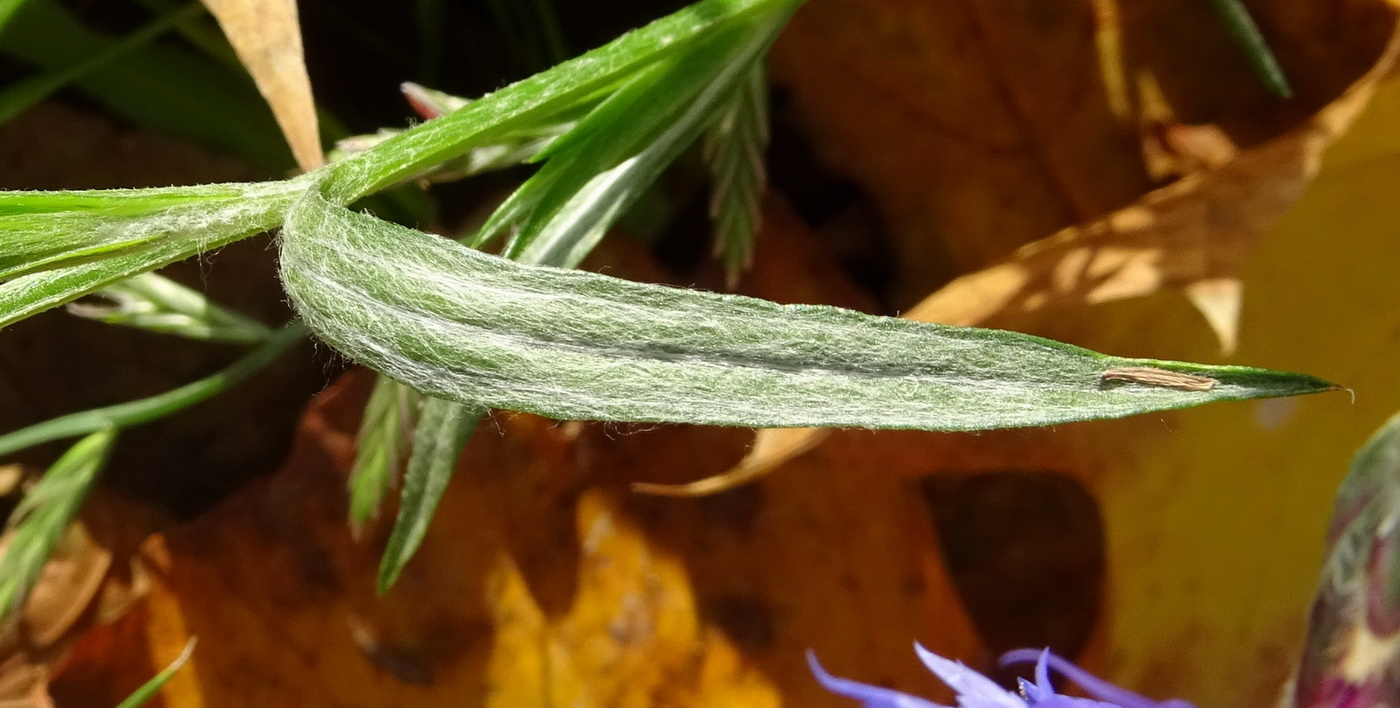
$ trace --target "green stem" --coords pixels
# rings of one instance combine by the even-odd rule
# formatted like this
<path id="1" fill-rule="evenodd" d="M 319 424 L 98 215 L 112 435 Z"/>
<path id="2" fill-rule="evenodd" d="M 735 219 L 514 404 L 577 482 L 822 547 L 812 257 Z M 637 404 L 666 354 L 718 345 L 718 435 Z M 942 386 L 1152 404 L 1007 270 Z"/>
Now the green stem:
<path id="1" fill-rule="evenodd" d="M 1271 51 L 1249 12 L 1239 0 L 1210 0 L 1224 22 L 1231 36 L 1244 52 L 1261 80 L 1272 93 L 1281 98 L 1289 98 L 1292 94 L 1292 90 L 1283 71 Z"/>
<path id="2" fill-rule="evenodd" d="M 257 372 L 306 335 L 306 328 L 298 321 L 292 321 L 259 346 L 219 373 L 152 397 L 58 417 L 0 436 L 0 455 L 6 455 L 44 442 L 83 435 L 110 426 L 125 428 L 150 422 L 208 399 L 237 384 Z"/>

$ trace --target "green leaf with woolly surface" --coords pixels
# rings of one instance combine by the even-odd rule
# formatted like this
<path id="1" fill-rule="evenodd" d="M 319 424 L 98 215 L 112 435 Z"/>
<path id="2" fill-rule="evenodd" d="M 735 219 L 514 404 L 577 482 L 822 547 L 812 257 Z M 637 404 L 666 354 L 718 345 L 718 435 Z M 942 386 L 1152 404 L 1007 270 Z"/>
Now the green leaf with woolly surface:
<path id="1" fill-rule="evenodd" d="M 109 427 L 92 433 L 74 445 L 50 467 L 44 476 L 25 497 L 12 514 L 10 524 L 14 532 L 0 560 L 0 618 L 7 617 L 21 606 L 82 503 L 106 460 L 116 437 L 116 428 Z"/>
<path id="2" fill-rule="evenodd" d="M 397 518 L 381 562 L 378 578 L 378 590 L 381 594 L 388 591 L 423 540 L 433 515 L 452 476 L 457 458 L 485 411 L 483 407 L 430 397 L 424 405 L 414 436 L 413 449 L 405 475 L 404 490 Z"/>
<path id="3" fill-rule="evenodd" d="M 70 301 L 125 278 L 149 271 L 277 226 L 303 183 L 296 180 L 258 185 L 221 185 L 168 189 L 77 192 L 0 192 L 0 259 L 10 263 L 13 273 L 38 269 L 0 283 L 0 328 Z M 44 244 L 47 236 L 66 244 L 70 250 L 57 250 Z M 12 252 L 26 249 L 32 261 L 10 258 Z"/>
<path id="4" fill-rule="evenodd" d="M 294 206 L 282 236 L 281 273 L 292 302 L 314 332 L 344 354 L 429 394 L 475 405 L 530 412 L 558 419 L 677 422 L 753 427 L 814 426 L 962 430 L 1042 425 L 1186 407 L 1208 402 L 1320 392 L 1332 387 L 1317 378 L 1245 367 L 1213 366 L 1112 357 L 1057 342 L 1011 332 L 944 326 L 868 315 L 826 306 L 784 306 L 756 299 L 635 283 L 596 274 L 519 264 L 333 205 L 310 191 Z M 1207 391 L 1104 378 L 1111 369 L 1148 366 L 1212 379 Z"/>

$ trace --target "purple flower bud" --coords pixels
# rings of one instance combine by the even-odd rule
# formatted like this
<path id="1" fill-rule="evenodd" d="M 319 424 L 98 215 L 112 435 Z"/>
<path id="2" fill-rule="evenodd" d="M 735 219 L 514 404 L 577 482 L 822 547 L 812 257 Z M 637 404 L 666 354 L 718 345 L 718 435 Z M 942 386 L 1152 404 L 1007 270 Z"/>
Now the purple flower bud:
<path id="1" fill-rule="evenodd" d="M 993 681 L 960 663 L 943 658 L 915 643 L 916 652 L 925 665 L 957 694 L 959 708 L 1195 708 L 1192 704 L 1181 700 L 1155 701 L 1105 682 L 1045 650 L 1016 650 L 1003 656 L 1000 663 L 1004 665 L 1036 661 L 1035 682 L 1020 680 L 1020 695 L 1003 689 Z M 858 700 L 864 708 L 948 708 L 892 689 L 864 684 L 830 675 L 819 663 L 810 650 L 806 656 L 812 672 L 821 685 L 834 693 Z M 1051 668 L 1073 681 L 1095 699 L 1071 697 L 1056 693 L 1048 677 Z"/>

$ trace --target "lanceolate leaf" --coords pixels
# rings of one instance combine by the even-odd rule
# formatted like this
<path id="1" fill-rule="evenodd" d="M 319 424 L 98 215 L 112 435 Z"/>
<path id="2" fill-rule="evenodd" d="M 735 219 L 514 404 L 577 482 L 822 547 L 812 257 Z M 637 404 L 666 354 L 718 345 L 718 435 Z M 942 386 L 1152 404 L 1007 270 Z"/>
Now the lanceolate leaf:
<path id="1" fill-rule="evenodd" d="M 705 157 L 710 169 L 712 182 L 710 212 L 716 236 L 715 253 L 723 258 L 729 283 L 733 285 L 752 261 L 752 245 L 759 218 L 759 201 L 767 182 L 763 156 L 768 140 L 767 87 L 765 68 L 761 60 L 751 64 L 739 85 L 735 87 L 714 124 L 709 127 L 704 138 Z"/>
<path id="2" fill-rule="evenodd" d="M 414 437 L 413 450 L 405 476 L 404 491 L 397 519 L 381 561 L 378 582 L 379 593 L 387 592 L 422 541 L 434 512 L 451 477 L 459 454 L 485 411 L 481 407 L 430 397 L 424 406 Z"/>
<path id="3" fill-rule="evenodd" d="M 199 340 L 230 343 L 256 344 L 272 336 L 272 330 L 255 320 L 213 302 L 202 293 L 153 272 L 149 272 L 109 285 L 94 294 L 108 301 L 103 303 L 69 303 L 68 310 L 71 314 L 116 325 L 127 326 Z"/>
<path id="4" fill-rule="evenodd" d="M 311 191 L 293 207 L 283 233 L 282 272 L 285 286 L 311 330 L 347 355 L 431 395 L 476 405 L 524 411 L 561 419 L 675 422 L 757 427 L 814 426 L 964 430 L 1041 425 L 1185 407 L 1207 402 L 1320 392 L 1332 386 L 1309 376 L 1232 366 L 1214 366 L 1118 358 L 1027 335 L 875 317 L 825 306 L 783 306 L 761 300 L 635 283 L 596 274 L 519 264 L 335 206 Z"/>
<path id="5" fill-rule="evenodd" d="M 350 474 L 350 518 L 352 530 L 358 530 L 362 525 L 376 517 L 381 506 L 409 449 L 408 442 L 413 433 L 423 401 L 423 395 L 403 384 L 381 375 L 377 379 L 374 390 L 366 406 L 360 429 L 356 455 Z"/>

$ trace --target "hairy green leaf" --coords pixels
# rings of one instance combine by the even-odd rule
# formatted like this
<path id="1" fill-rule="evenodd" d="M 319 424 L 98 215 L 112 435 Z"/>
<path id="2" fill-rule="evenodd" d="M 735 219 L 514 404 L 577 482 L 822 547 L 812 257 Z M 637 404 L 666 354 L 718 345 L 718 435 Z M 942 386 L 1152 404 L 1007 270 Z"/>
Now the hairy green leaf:
<path id="1" fill-rule="evenodd" d="M 370 398 L 366 405 L 359 433 L 356 456 L 349 476 L 351 529 L 357 531 L 376 516 L 409 449 L 409 441 L 415 428 L 424 397 L 410 387 L 379 374 Z"/>
<path id="2" fill-rule="evenodd" d="M 93 294 L 108 301 L 104 303 L 70 303 L 67 310 L 74 315 L 115 325 L 132 327 L 205 341 L 250 344 L 261 342 L 272 335 L 272 330 L 259 322 L 214 303 L 201 293 L 155 273 L 144 273 L 132 278 L 114 283 Z"/>
<path id="3" fill-rule="evenodd" d="M 1302 394 L 1333 388 L 1317 378 L 1258 369 L 1117 358 L 1028 335 L 876 317 L 826 306 L 785 306 L 754 299 L 629 282 L 597 274 L 519 264 L 338 207 L 311 191 L 293 209 L 283 233 L 281 270 L 285 287 L 312 331 L 347 355 L 431 395 L 477 405 L 530 412 L 559 419 L 677 422 L 754 427 L 810 426 L 968 430 L 1043 425 L 1185 407 L 1213 401 Z"/>
<path id="4" fill-rule="evenodd" d="M 477 100 L 448 115 L 423 124 L 301 178 L 258 185 L 219 185 L 187 188 L 82 192 L 0 193 L 0 281 L 0 315 L 0 327 L 71 300 L 126 277 L 153 269 L 278 225 L 293 198 L 313 182 L 321 183 L 333 202 L 344 204 L 433 168 L 479 147 L 560 124 L 601 99 L 623 82 L 671 53 L 680 53 L 696 43 L 716 42 L 716 36 L 752 30 L 777 13 L 790 11 L 796 0 L 704 0 L 573 60 Z"/>
<path id="5" fill-rule="evenodd" d="M 149 271 L 277 226 L 289 205 L 306 186 L 302 179 L 279 182 L 136 190 L 99 190 L 83 192 L 0 192 L 0 279 L 10 278 L 0 285 L 0 328 L 137 274 Z"/>
<path id="6" fill-rule="evenodd" d="M 414 435 L 413 450 L 404 479 L 404 490 L 397 518 L 381 562 L 378 579 L 378 589 L 381 594 L 388 591 L 423 540 L 432 517 L 451 478 L 459 454 L 485 411 L 483 407 L 435 398 L 427 398 Z"/>
<path id="7" fill-rule="evenodd" d="M 22 605 L 52 553 L 59 543 L 106 460 L 117 434 L 116 427 L 107 427 L 90 434 L 74 445 L 52 465 L 41 480 L 29 492 L 11 515 L 9 524 L 14 533 L 0 558 L 0 618 L 7 617 Z"/>
<path id="8" fill-rule="evenodd" d="M 295 195 L 306 187 L 303 179 L 278 182 L 233 184 L 138 190 L 104 190 L 61 192 L 0 192 L 0 280 L 123 254 L 166 243 L 178 243 L 185 257 L 277 225 Z"/>

